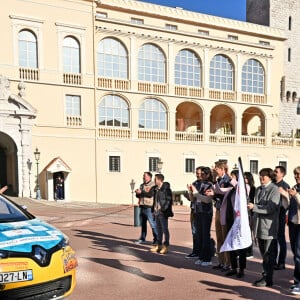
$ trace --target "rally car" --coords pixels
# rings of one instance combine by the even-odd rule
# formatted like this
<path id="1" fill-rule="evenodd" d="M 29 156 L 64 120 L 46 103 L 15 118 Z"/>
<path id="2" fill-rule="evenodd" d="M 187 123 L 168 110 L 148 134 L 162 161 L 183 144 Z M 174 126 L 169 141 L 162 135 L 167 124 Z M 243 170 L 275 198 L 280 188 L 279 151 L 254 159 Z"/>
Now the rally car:
<path id="1" fill-rule="evenodd" d="M 74 250 L 69 246 L 67 237 L 59 230 L 45 222 L 36 218 L 21 206 L 0 194 L 0 300 L 21 300 L 41 299 L 39 300 L 62 299 L 73 292 L 76 282 L 75 274 L 77 265 L 77 261 Z"/>

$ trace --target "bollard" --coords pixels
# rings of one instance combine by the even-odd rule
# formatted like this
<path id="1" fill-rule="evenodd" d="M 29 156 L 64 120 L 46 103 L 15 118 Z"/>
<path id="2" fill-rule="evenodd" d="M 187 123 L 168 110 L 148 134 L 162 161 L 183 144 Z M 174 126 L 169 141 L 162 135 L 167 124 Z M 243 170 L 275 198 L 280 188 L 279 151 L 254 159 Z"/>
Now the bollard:
<path id="1" fill-rule="evenodd" d="M 141 226 L 141 219 L 140 215 L 141 209 L 138 205 L 135 205 L 134 208 L 134 226 L 137 227 Z"/>

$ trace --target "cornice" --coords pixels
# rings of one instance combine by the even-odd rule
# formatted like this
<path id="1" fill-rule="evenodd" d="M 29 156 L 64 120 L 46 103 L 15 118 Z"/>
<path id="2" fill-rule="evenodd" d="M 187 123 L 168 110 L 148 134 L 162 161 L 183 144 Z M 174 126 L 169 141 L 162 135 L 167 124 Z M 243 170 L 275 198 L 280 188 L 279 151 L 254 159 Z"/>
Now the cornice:
<path id="1" fill-rule="evenodd" d="M 266 26 L 259 25 L 241 21 L 225 18 L 189 11 L 179 8 L 175 8 L 148 3 L 136 0 L 100 0 L 96 2 L 98 8 L 108 8 L 106 9 L 125 11 L 164 19 L 173 20 L 179 23 L 188 23 L 193 24 L 196 26 L 200 26 L 214 28 L 222 30 L 229 30 L 233 32 L 248 33 L 252 35 L 266 36 L 267 37 L 280 40 L 285 40 L 286 38 L 283 30 Z"/>

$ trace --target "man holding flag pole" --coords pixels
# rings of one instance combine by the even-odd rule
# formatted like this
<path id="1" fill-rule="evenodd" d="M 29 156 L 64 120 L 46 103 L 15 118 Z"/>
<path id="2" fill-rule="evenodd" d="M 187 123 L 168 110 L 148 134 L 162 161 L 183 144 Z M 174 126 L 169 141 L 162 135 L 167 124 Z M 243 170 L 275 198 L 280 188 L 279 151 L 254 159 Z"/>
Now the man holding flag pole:
<path id="1" fill-rule="evenodd" d="M 249 223 L 247 204 L 248 195 L 244 179 L 241 159 L 239 156 L 238 163 L 238 170 L 234 174 L 236 178 L 232 177 L 231 183 L 233 187 L 230 191 L 227 192 L 224 198 L 226 203 L 226 224 L 232 225 L 220 250 L 222 252 L 226 251 L 230 252 L 231 265 L 232 269 L 225 274 L 229 276 L 236 274 L 240 278 L 244 276 L 244 269 L 246 266 L 246 250 L 252 243 L 251 233 Z M 240 270 L 237 274 L 237 257 L 239 254 L 239 263 Z"/>

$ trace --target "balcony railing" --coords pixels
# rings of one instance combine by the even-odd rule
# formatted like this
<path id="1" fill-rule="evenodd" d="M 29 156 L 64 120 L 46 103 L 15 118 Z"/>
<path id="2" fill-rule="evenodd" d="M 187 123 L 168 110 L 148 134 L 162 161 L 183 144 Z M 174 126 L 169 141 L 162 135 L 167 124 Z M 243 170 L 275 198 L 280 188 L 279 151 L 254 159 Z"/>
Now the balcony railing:
<path id="1" fill-rule="evenodd" d="M 33 81 L 38 81 L 39 79 L 39 69 L 31 68 L 19 68 L 19 75 L 20 79 L 24 80 Z"/>
<path id="2" fill-rule="evenodd" d="M 148 140 L 168 140 L 168 133 L 167 131 L 163 131 L 145 130 L 139 129 L 138 133 L 138 137 L 139 139 Z"/>
<path id="3" fill-rule="evenodd" d="M 141 92 L 149 93 L 162 94 L 166 94 L 167 92 L 167 85 L 165 84 L 154 83 L 144 82 L 138 82 L 138 91 Z"/>
<path id="4" fill-rule="evenodd" d="M 116 128 L 104 127 L 100 127 L 99 130 L 99 137 L 109 138 L 124 139 L 129 139 L 131 136 L 131 132 L 129 128 Z"/>
<path id="5" fill-rule="evenodd" d="M 242 93 L 242 102 L 250 103 L 261 104 L 265 104 L 267 103 L 266 96 L 263 94 L 256 94 L 246 93 Z"/>
<path id="6" fill-rule="evenodd" d="M 82 76 L 81 74 L 73 73 L 64 73 L 63 76 L 63 82 L 64 84 L 73 85 L 81 85 L 82 83 Z"/>
<path id="7" fill-rule="evenodd" d="M 182 86 L 175 86 L 175 95 L 180 96 L 188 96 L 202 98 L 204 96 L 203 93 L 203 89 L 201 88 L 194 88 Z"/>
<path id="8" fill-rule="evenodd" d="M 263 136 L 247 136 L 243 135 L 241 138 L 241 142 L 244 144 L 248 144 L 265 145 L 266 143 L 266 138 Z"/>
<path id="9" fill-rule="evenodd" d="M 272 145 L 278 146 L 282 146 L 293 147 L 294 145 L 294 138 L 290 137 L 279 137 L 275 136 L 277 137 L 272 137 Z"/>
<path id="10" fill-rule="evenodd" d="M 175 134 L 175 138 L 177 141 L 181 141 L 198 142 L 203 142 L 204 138 L 204 137 L 203 133 L 193 132 L 188 132 L 184 131 L 184 132 L 177 131 Z"/>
<path id="11" fill-rule="evenodd" d="M 232 144 L 236 143 L 236 136 L 231 134 L 210 134 L 209 137 L 209 142 L 214 143 L 223 143 Z"/>
<path id="12" fill-rule="evenodd" d="M 67 126 L 73 126 L 75 127 L 82 126 L 82 120 L 81 116 L 67 116 L 66 118 L 67 122 Z"/>
<path id="13" fill-rule="evenodd" d="M 214 90 L 210 89 L 209 92 L 209 98 L 212 99 L 217 100 L 221 100 L 236 101 L 236 93 L 234 91 L 220 90 Z"/>
<path id="14" fill-rule="evenodd" d="M 127 80 L 120 79 L 116 79 L 100 77 L 98 79 L 98 87 L 101 88 L 113 89 L 122 90 L 128 90 L 129 88 L 129 81 Z"/>

